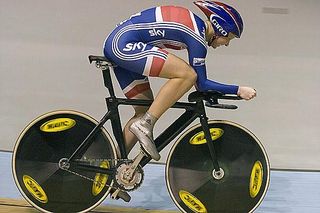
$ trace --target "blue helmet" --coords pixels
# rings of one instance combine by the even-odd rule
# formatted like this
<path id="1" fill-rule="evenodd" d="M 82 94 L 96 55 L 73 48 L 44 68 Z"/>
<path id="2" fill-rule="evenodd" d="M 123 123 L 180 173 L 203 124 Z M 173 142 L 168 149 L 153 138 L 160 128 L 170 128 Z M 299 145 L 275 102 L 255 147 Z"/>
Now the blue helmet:
<path id="1" fill-rule="evenodd" d="M 236 37 L 240 38 L 241 34 L 243 30 L 243 23 L 242 19 L 240 15 L 234 8 L 230 6 L 220 2 L 210 1 L 195 1 L 194 4 L 200 8 L 205 14 L 211 22 L 216 34 L 222 36 L 228 36 L 229 33 L 233 33 Z"/>

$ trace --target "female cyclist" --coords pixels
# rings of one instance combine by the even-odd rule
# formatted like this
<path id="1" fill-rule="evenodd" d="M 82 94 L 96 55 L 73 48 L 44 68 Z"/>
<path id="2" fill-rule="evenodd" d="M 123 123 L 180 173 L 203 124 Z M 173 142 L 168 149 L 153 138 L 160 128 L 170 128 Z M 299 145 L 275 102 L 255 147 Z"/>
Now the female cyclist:
<path id="1" fill-rule="evenodd" d="M 104 55 L 118 66 L 113 69 L 123 91 L 127 98 L 148 99 L 154 100 L 150 108 L 135 106 L 135 115 L 129 120 L 124 129 L 124 135 L 128 153 L 138 140 L 143 150 L 155 160 L 159 160 L 160 156 L 153 141 L 153 128 L 158 118 L 195 85 L 196 89 L 200 91 L 215 90 L 225 94 L 235 94 L 246 100 L 250 100 L 256 96 L 256 92 L 253 88 L 240 86 L 223 84 L 207 79 L 205 61 L 208 46 L 215 48 L 223 45 L 228 46 L 231 40 L 240 37 L 243 30 L 243 23 L 240 14 L 232 7 L 221 2 L 205 1 L 197 1 L 193 3 L 204 12 L 208 19 L 204 21 L 186 8 L 174 6 L 161 6 L 145 10 L 132 16 L 118 25 L 107 38 L 104 45 Z M 148 76 L 168 79 L 154 99 L 149 83 Z M 189 58 L 188 62 L 165 50 L 165 48 L 180 50 L 187 49 Z"/>

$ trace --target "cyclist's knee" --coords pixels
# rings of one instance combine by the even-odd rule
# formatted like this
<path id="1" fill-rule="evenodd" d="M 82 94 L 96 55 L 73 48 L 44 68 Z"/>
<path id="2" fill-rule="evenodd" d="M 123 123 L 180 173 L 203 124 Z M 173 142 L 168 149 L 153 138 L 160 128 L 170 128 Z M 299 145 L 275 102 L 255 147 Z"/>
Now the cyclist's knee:
<path id="1" fill-rule="evenodd" d="M 189 82 L 193 84 L 196 83 L 197 79 L 197 75 L 194 69 L 190 66 L 188 66 L 187 73 L 186 77 Z"/>
<path id="2" fill-rule="evenodd" d="M 160 74 L 160 77 L 168 78 L 170 79 L 174 78 L 178 78 L 182 79 L 186 82 L 195 83 L 197 79 L 197 75 L 194 69 L 188 64 L 183 60 L 176 56 L 172 54 L 169 54 L 169 56 Z"/>

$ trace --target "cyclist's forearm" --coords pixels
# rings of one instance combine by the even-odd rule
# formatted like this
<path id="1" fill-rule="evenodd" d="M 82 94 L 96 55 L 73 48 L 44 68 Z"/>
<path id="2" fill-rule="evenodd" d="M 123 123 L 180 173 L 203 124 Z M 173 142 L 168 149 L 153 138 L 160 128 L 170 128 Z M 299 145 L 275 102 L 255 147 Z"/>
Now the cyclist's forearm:
<path id="1" fill-rule="evenodd" d="M 201 91 L 215 90 L 225 94 L 237 94 L 239 87 L 240 86 L 235 85 L 231 85 L 219 83 L 208 79 L 204 80 L 206 81 L 201 82 L 197 82 L 197 89 Z"/>

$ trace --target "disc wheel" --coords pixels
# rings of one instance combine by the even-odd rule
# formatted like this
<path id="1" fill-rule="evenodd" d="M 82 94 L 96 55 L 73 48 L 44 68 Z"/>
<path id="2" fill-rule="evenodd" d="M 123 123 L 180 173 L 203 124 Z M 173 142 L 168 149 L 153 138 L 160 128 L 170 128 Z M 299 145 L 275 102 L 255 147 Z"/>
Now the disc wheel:
<path id="1" fill-rule="evenodd" d="M 13 152 L 12 165 L 13 173 L 15 182 L 20 192 L 29 203 L 42 212 L 85 212 L 97 206 L 108 194 L 111 188 L 106 186 L 112 186 L 113 182 L 108 175 L 75 169 L 71 172 L 59 168 L 59 161 L 69 158 L 72 154 L 92 130 L 98 122 L 89 116 L 79 112 L 71 111 L 54 111 L 41 116 L 30 123 L 23 131 L 18 138 Z M 112 167 L 114 162 L 109 159 L 116 159 L 116 147 L 105 129 L 103 127 L 92 139 L 92 143 L 85 152 L 78 160 L 90 162 L 104 168 Z"/>
<path id="2" fill-rule="evenodd" d="M 214 168 L 205 137 L 200 124 L 191 128 L 178 139 L 170 151 L 167 162 L 166 169 L 166 182 L 171 197 L 178 208 L 183 212 L 209 213 L 216 212 L 253 212 L 259 205 L 262 201 L 266 193 L 269 183 L 269 162 L 265 151 L 259 140 L 250 131 L 239 125 L 228 121 L 209 121 L 209 125 L 210 131 L 222 173 L 218 177 L 214 172 Z"/>

